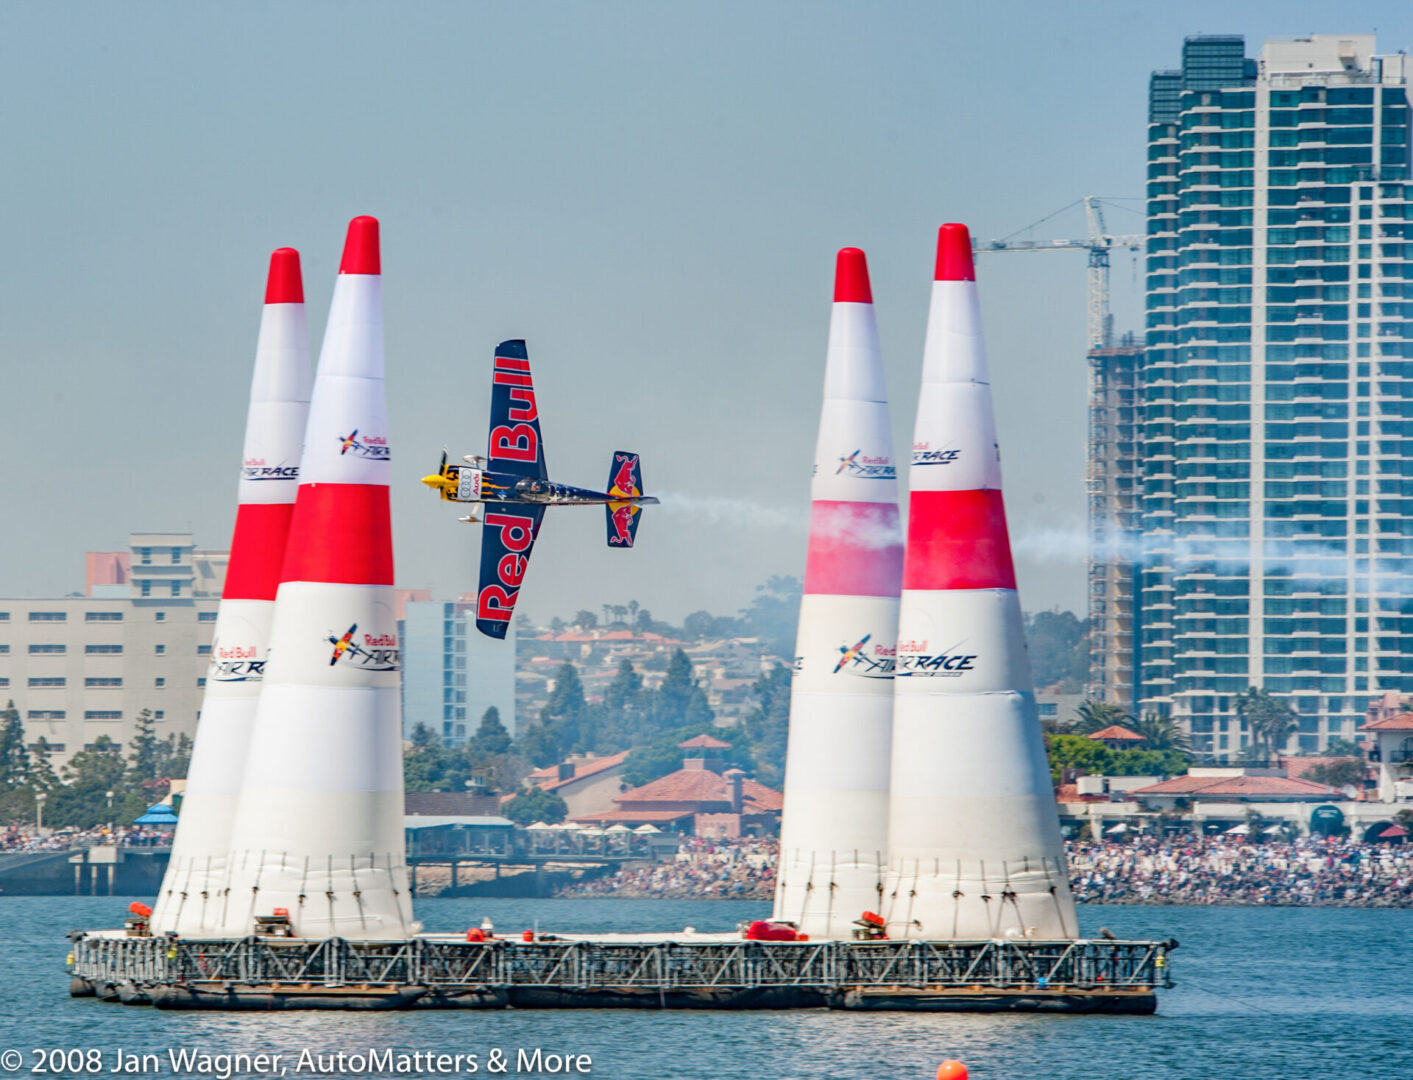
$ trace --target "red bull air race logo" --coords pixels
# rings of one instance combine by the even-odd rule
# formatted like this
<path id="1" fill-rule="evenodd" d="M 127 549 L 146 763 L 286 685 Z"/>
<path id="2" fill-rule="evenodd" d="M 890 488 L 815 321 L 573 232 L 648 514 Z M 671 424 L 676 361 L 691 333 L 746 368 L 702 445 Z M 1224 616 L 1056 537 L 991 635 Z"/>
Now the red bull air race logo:
<path id="1" fill-rule="evenodd" d="M 356 622 L 341 636 L 330 634 L 327 639 L 334 647 L 329 663 L 332 667 L 347 658 L 350 664 L 360 670 L 384 672 L 398 670 L 400 657 L 396 635 L 359 633 Z"/>
<path id="2" fill-rule="evenodd" d="M 297 481 L 299 476 L 299 465 L 268 465 L 264 458 L 246 458 L 243 463 L 241 479 L 245 481 L 273 481 L 278 480 Z"/>
<path id="3" fill-rule="evenodd" d="M 941 652 L 930 652 L 928 640 L 915 641 L 900 641 L 898 648 L 899 661 L 897 675 L 901 677 L 908 676 L 959 678 L 969 672 L 975 671 L 978 654 L 965 654 L 961 641 Z"/>
<path id="4" fill-rule="evenodd" d="M 932 465 L 948 465 L 958 461 L 961 450 L 950 448 L 932 448 L 929 442 L 923 441 L 914 444 L 911 461 L 913 465 L 919 466 Z"/>
<path id="5" fill-rule="evenodd" d="M 346 436 L 337 436 L 341 444 L 340 453 L 341 457 L 351 453 L 357 457 L 372 460 L 390 460 L 390 449 L 385 436 L 365 435 L 360 437 L 359 430 L 355 429 Z"/>
<path id="6" fill-rule="evenodd" d="M 881 644 L 870 644 L 873 635 L 867 634 L 852 645 L 845 644 L 838 647 L 839 658 L 833 669 L 833 675 L 843 674 L 867 678 L 885 679 L 893 677 L 895 666 L 895 649 Z"/>
<path id="7" fill-rule="evenodd" d="M 896 470 L 890 458 L 886 455 L 872 457 L 863 454 L 860 448 L 850 454 L 841 457 L 835 475 L 846 475 L 859 479 L 873 479 L 888 480 L 895 479 Z"/>
<path id="8" fill-rule="evenodd" d="M 255 645 L 243 645 L 227 646 L 213 640 L 207 677 L 208 681 L 227 682 L 262 681 L 266 660 L 258 658 L 258 651 Z"/>

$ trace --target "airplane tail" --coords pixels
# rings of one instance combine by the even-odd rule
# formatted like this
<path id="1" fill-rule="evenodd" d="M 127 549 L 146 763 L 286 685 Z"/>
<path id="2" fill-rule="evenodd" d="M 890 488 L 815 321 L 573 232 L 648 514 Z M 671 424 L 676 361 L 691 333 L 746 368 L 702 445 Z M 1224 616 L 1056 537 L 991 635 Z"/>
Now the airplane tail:
<path id="1" fill-rule="evenodd" d="M 605 487 L 609 495 L 626 497 L 624 502 L 610 502 L 605 505 L 607 536 L 607 543 L 610 548 L 632 548 L 636 536 L 642 505 L 657 501 L 643 497 L 640 458 L 638 454 L 624 451 L 616 451 L 611 458 L 609 478 Z"/>

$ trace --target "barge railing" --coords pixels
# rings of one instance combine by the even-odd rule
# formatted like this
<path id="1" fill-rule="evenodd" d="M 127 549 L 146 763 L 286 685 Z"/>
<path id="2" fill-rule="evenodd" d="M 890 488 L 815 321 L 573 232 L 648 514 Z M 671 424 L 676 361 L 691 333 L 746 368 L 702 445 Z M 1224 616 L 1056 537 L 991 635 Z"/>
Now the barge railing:
<path id="1" fill-rule="evenodd" d="M 846 988 L 1109 991 L 1154 989 L 1171 985 L 1166 955 L 1176 942 L 1100 940 L 1047 941 L 1019 940 L 961 941 L 884 940 L 861 942 L 674 942 L 630 943 L 593 941 L 467 942 L 421 938 L 398 941 L 309 940 L 254 937 L 218 940 L 93 936 L 73 934 L 72 975 L 96 985 L 193 986 L 419 987 L 448 990 L 537 988 L 573 990 L 661 990 L 791 988 L 831 991 Z"/>

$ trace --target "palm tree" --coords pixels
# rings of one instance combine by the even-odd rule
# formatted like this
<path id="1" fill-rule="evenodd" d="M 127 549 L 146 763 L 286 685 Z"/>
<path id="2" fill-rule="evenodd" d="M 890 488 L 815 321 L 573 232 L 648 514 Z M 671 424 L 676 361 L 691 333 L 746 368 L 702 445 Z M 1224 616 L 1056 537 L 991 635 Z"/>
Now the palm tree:
<path id="1" fill-rule="evenodd" d="M 1156 713 L 1147 713 L 1133 725 L 1133 730 L 1144 737 L 1145 742 L 1141 749 L 1156 750 L 1173 750 L 1187 753 L 1192 749 L 1188 733 L 1173 718 Z"/>
<path id="2" fill-rule="evenodd" d="M 1253 757 L 1260 757 L 1260 749 L 1264 745 L 1268 756 L 1273 758 L 1297 726 L 1296 716 L 1286 701 L 1273 697 L 1269 691 L 1249 686 L 1247 691 L 1237 698 L 1237 715 L 1250 728 L 1252 741 L 1251 749 Z"/>
<path id="3" fill-rule="evenodd" d="M 1117 705 L 1112 703 L 1091 699 L 1081 703 L 1077 710 L 1078 719 L 1072 731 L 1077 734 L 1090 734 L 1116 724 L 1126 726 L 1132 723 L 1132 718 Z"/>

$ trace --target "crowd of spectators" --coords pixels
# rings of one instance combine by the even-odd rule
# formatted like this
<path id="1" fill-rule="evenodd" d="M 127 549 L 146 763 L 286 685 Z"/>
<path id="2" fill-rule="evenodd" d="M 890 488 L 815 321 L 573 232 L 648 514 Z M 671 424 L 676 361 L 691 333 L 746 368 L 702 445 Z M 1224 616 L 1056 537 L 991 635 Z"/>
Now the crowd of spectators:
<path id="1" fill-rule="evenodd" d="M 1144 837 L 1118 842 L 1072 842 L 1068 849 L 1072 889 L 1078 902 L 1096 904 L 1341 906 L 1346 907 L 1413 907 L 1413 845 L 1357 842 L 1346 839 L 1309 837 L 1294 840 L 1257 842 L 1229 836 L 1203 837 L 1186 834 L 1167 837 Z"/>
<path id="2" fill-rule="evenodd" d="M 1289 841 L 1183 835 L 1068 842 L 1067 848 L 1072 888 L 1077 902 L 1092 904 L 1342 906 L 1351 907 L 1413 907 L 1413 844 L 1364 843 L 1342 838 L 1306 837 Z M 684 837 L 675 855 L 663 861 L 626 866 L 613 873 L 565 885 L 558 895 L 688 899 L 770 899 L 774 892 L 778 843 L 774 838 L 720 839 Z M 107 843 L 129 846 L 170 845 L 171 831 L 135 826 L 103 827 L 80 831 L 62 829 L 42 838 L 20 827 L 0 828 L 0 852 L 63 850 Z"/>
<path id="3" fill-rule="evenodd" d="M 614 873 L 577 882 L 560 890 L 560 896 L 610 896 L 622 898 L 723 899 L 759 899 L 772 897 L 774 890 L 778 843 L 775 839 L 744 838 L 737 840 L 685 837 L 675 856 L 665 861 L 643 866 L 625 867 Z"/>
<path id="4" fill-rule="evenodd" d="M 1413 907 L 1413 846 L 1310 837 L 1289 841 L 1256 841 L 1228 836 L 1204 837 L 1185 835 L 1095 842 L 1070 842 L 1068 850 L 1072 889 L 1078 902 L 1093 904 L 1250 905 Z M 774 840 L 702 840 L 687 838 L 674 859 L 648 865 L 638 865 L 566 886 L 559 895 L 669 898 L 770 899 L 774 892 L 777 845 Z"/>
<path id="5" fill-rule="evenodd" d="M 11 826 L 0 830 L 0 852 L 14 852 L 64 850 L 89 847 L 98 844 L 113 843 L 123 846 L 163 846 L 171 844 L 173 834 L 171 830 L 162 830 L 143 826 L 119 825 L 110 830 L 106 825 L 85 830 L 65 829 L 55 831 L 41 838 L 32 831 Z"/>

